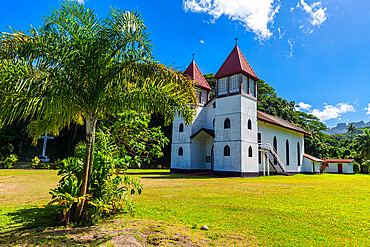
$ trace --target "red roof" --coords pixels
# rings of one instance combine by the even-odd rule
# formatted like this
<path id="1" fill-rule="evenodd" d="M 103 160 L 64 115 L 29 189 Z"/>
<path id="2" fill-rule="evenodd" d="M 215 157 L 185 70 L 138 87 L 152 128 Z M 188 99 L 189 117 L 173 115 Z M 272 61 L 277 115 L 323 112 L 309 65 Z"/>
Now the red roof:
<path id="1" fill-rule="evenodd" d="M 208 83 L 199 69 L 194 60 L 193 60 L 183 74 L 186 76 L 190 77 L 194 81 L 196 85 L 210 91 L 211 90 L 212 90 Z"/>
<path id="2" fill-rule="evenodd" d="M 324 159 L 325 162 L 330 163 L 350 163 L 354 161 L 354 159 Z"/>
<path id="3" fill-rule="evenodd" d="M 318 162 L 324 162 L 324 160 L 317 158 L 313 156 L 309 155 L 305 153 L 304 152 L 303 156 L 313 161 Z"/>
<path id="4" fill-rule="evenodd" d="M 241 73 L 243 73 L 255 80 L 259 80 L 257 76 L 237 46 L 236 45 L 229 55 L 216 74 L 214 78 L 217 79 L 234 74 Z"/>
<path id="5" fill-rule="evenodd" d="M 271 115 L 261 111 L 257 111 L 257 119 L 260 121 L 268 122 L 268 123 L 272 124 L 285 128 L 295 131 L 300 132 L 307 135 L 309 135 L 311 134 L 302 128 L 290 122 L 277 117 Z"/>

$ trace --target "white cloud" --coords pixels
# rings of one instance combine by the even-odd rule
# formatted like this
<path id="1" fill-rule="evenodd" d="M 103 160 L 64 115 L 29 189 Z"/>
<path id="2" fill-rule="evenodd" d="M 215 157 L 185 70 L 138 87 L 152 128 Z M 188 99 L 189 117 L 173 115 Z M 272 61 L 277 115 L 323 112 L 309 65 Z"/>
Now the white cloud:
<path id="1" fill-rule="evenodd" d="M 297 8 L 300 8 L 306 12 L 310 16 L 309 18 L 309 22 L 314 26 L 318 26 L 318 27 L 327 20 L 327 16 L 326 12 L 327 8 L 323 8 L 321 2 L 315 2 L 310 5 L 308 4 L 303 0 L 301 0 L 300 3 L 297 4 Z"/>
<path id="2" fill-rule="evenodd" d="M 325 121 L 331 119 L 337 118 L 341 116 L 341 114 L 343 114 L 349 112 L 355 112 L 355 110 L 353 106 L 349 104 L 345 103 L 340 103 L 335 106 L 331 105 L 325 105 L 324 110 L 320 111 L 319 109 L 315 109 L 310 112 L 313 115 L 319 118 L 320 120 Z"/>
<path id="3" fill-rule="evenodd" d="M 289 38 L 291 39 L 287 39 L 287 41 L 290 47 L 290 51 L 288 55 L 287 54 L 287 58 L 288 56 L 289 58 L 293 56 L 294 51 L 293 46 L 294 48 L 294 43 L 295 43 L 293 39 Z"/>
<path id="4" fill-rule="evenodd" d="M 285 32 L 282 33 L 280 28 L 277 28 L 279 35 L 278 39 L 281 39 L 285 34 Z"/>
<path id="5" fill-rule="evenodd" d="M 368 107 L 365 107 L 365 110 L 367 110 L 366 114 L 369 115 L 370 115 L 370 103 L 368 103 Z"/>
<path id="6" fill-rule="evenodd" d="M 68 0 L 71 1 L 76 1 L 80 4 L 84 4 L 86 2 L 83 0 Z"/>
<path id="7" fill-rule="evenodd" d="M 204 0 L 183 0 L 183 6 L 184 10 L 199 13 L 205 13 L 210 15 L 213 17 L 213 21 L 217 20 L 220 16 L 224 15 L 235 21 L 240 21 L 247 30 L 256 34 L 258 38 L 262 40 L 270 38 L 273 35 L 269 28 L 269 24 L 273 24 L 273 21 L 280 8 L 280 4 L 279 0 Z"/>
<path id="8" fill-rule="evenodd" d="M 297 106 L 298 110 L 308 110 L 312 107 L 311 106 L 310 104 L 307 104 L 303 102 L 299 102 Z"/>
<path id="9" fill-rule="evenodd" d="M 202 44 L 206 43 L 202 40 L 200 40 L 200 43 Z"/>

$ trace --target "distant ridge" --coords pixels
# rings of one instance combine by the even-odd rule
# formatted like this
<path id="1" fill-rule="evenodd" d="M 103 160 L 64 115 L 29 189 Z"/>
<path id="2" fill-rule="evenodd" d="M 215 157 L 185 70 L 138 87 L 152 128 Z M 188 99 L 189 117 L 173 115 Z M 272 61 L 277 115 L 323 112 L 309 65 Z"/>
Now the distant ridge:
<path id="1" fill-rule="evenodd" d="M 324 133 L 329 134 L 342 134 L 347 133 L 347 126 L 350 124 L 342 123 L 338 123 L 336 127 L 328 128 L 328 130 Z M 355 122 L 351 123 L 355 126 L 356 129 L 367 127 L 370 127 L 370 121 L 366 123 L 364 121 L 358 121 L 360 122 Z"/>

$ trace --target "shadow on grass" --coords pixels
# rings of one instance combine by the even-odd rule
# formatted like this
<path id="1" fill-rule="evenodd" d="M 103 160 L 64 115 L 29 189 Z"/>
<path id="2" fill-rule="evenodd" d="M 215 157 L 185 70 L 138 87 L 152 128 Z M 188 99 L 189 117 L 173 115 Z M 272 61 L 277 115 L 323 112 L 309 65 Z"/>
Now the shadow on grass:
<path id="1" fill-rule="evenodd" d="M 218 176 L 215 176 L 211 173 L 194 173 L 184 174 L 180 173 L 160 172 L 126 172 L 127 175 L 137 175 L 142 177 L 140 178 L 153 179 L 206 179 L 215 178 Z"/>
<path id="2" fill-rule="evenodd" d="M 92 233 L 87 238 L 80 238 L 80 234 L 88 234 L 92 231 L 95 231 L 96 227 L 92 226 L 80 227 L 76 228 L 60 226 L 56 228 L 57 218 L 57 214 L 52 207 L 45 208 L 43 207 L 34 207 L 32 208 L 20 209 L 5 215 L 9 217 L 10 222 L 5 229 L 0 229 L 0 246 L 12 246 L 17 245 L 21 246 L 34 245 L 51 246 L 66 245 L 70 246 L 79 245 L 98 245 L 109 241 L 112 237 L 106 236 L 94 237 Z"/>

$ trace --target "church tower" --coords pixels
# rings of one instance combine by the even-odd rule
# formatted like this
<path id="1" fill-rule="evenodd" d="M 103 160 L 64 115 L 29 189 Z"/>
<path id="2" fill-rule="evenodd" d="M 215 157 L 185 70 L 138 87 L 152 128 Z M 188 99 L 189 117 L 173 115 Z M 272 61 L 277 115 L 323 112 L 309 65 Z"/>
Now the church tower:
<path id="1" fill-rule="evenodd" d="M 171 163 L 171 171 L 188 172 L 191 170 L 203 170 L 210 169 L 210 164 L 206 162 L 205 155 L 210 155 L 213 139 L 209 135 L 193 138 L 194 134 L 202 129 L 207 123 L 207 113 L 205 107 L 209 100 L 211 88 L 193 59 L 192 61 L 183 74 L 193 81 L 197 97 L 198 105 L 196 112 L 196 117 L 192 124 L 186 125 L 182 117 L 176 115 L 173 123 L 172 138 Z"/>
<path id="2" fill-rule="evenodd" d="M 218 71 L 215 76 L 216 82 L 216 99 L 215 103 L 216 111 L 215 116 L 214 167 L 214 173 L 219 175 L 247 177 L 248 176 L 259 176 L 257 133 L 258 133 L 257 116 L 257 82 L 259 79 L 239 49 L 236 45 Z"/>

